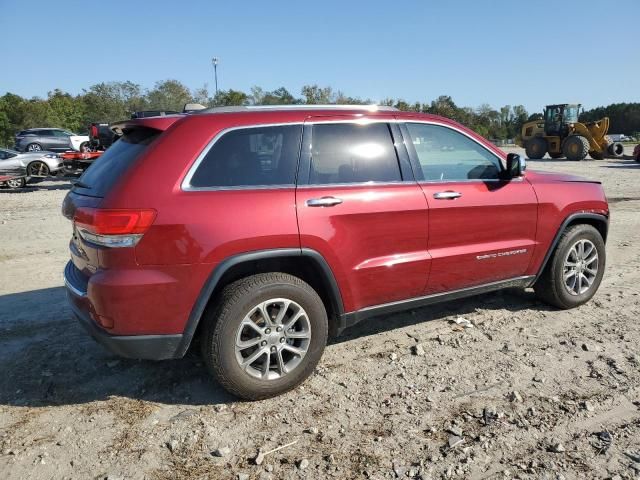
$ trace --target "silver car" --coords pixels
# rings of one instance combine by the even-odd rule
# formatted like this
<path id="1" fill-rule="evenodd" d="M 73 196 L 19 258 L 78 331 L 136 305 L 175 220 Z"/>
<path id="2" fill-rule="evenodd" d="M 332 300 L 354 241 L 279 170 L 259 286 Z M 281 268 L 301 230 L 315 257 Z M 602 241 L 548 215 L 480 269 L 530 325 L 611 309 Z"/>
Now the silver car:
<path id="1" fill-rule="evenodd" d="M 0 171 L 10 170 L 18 168 L 24 168 L 28 177 L 45 177 L 57 174 L 63 167 L 63 160 L 58 154 L 51 152 L 27 152 L 23 153 L 8 149 L 0 149 Z"/>

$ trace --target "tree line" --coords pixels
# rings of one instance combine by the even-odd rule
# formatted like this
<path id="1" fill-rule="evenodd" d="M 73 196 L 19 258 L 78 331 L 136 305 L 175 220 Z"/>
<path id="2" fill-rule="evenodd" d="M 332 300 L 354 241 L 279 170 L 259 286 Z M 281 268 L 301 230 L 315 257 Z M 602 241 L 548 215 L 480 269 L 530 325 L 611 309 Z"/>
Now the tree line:
<path id="1" fill-rule="evenodd" d="M 14 135 L 22 129 L 38 127 L 52 127 L 63 128 L 79 133 L 86 132 L 89 122 L 101 122 L 110 123 L 129 118 L 132 112 L 143 110 L 170 110 L 181 111 L 184 104 L 193 102 L 210 106 L 301 104 L 367 104 L 376 103 L 395 107 L 401 110 L 437 114 L 460 122 L 487 138 L 499 140 L 518 138 L 523 123 L 532 118 L 537 118 L 539 114 L 529 115 L 523 105 L 506 105 L 496 110 L 486 103 L 476 108 L 457 106 L 450 96 L 441 96 L 429 102 L 409 103 L 401 99 L 387 98 L 379 102 L 345 95 L 341 90 L 315 85 L 304 85 L 297 97 L 284 87 L 269 91 L 256 86 L 246 92 L 232 89 L 219 91 L 211 97 L 206 86 L 192 90 L 177 80 L 164 80 L 156 83 L 152 89 L 146 89 L 133 82 L 105 82 L 93 85 L 76 96 L 58 89 L 49 92 L 46 99 L 36 97 L 27 99 L 9 92 L 0 97 L 0 145 L 13 146 Z M 629 134 L 640 130 L 640 104 L 616 104 L 584 112 L 584 119 L 596 119 L 609 114 L 612 121 L 612 132 Z"/>

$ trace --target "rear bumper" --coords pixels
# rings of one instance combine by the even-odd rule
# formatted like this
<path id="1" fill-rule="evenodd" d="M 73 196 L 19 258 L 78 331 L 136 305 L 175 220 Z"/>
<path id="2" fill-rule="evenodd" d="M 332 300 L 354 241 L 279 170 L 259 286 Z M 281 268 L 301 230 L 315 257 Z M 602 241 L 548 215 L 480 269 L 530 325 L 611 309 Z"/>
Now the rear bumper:
<path id="1" fill-rule="evenodd" d="M 100 344 L 113 353 L 126 358 L 158 360 L 177 358 L 182 357 L 180 346 L 183 338 L 183 334 L 159 335 L 132 335 L 128 336 L 112 335 L 99 326 L 91 317 L 89 302 L 87 296 L 87 285 L 82 282 L 74 272 L 73 262 L 67 262 L 64 273 L 64 281 L 69 302 L 75 316 L 86 331 Z"/>

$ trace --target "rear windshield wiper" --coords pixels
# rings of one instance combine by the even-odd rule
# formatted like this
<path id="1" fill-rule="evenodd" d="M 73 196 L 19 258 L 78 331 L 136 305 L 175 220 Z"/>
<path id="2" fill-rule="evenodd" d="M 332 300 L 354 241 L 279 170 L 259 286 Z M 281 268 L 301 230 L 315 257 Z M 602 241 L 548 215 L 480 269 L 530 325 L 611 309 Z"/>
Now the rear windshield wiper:
<path id="1" fill-rule="evenodd" d="M 92 188 L 88 185 L 78 180 L 72 182 L 73 187 L 77 187 L 86 189 L 90 189 Z"/>

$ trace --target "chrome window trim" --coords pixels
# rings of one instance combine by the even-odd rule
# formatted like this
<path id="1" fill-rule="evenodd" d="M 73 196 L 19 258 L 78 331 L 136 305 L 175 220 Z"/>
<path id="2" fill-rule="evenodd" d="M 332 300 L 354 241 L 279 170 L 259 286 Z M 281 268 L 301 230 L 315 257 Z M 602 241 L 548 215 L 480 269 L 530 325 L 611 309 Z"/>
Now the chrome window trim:
<path id="1" fill-rule="evenodd" d="M 191 166 L 181 183 L 181 191 L 208 191 L 231 190 L 261 190 L 273 188 L 295 188 L 295 182 L 290 184 L 266 185 L 254 185 L 222 186 L 196 187 L 191 185 L 191 181 L 198 168 L 210 150 L 219 139 L 226 134 L 235 130 L 263 128 L 283 126 L 303 126 L 304 122 L 284 122 L 278 123 L 238 125 L 226 128 L 217 133 L 208 143 Z M 302 137 L 302 132 L 299 133 Z"/>
<path id="2" fill-rule="evenodd" d="M 238 125 L 226 128 L 217 133 L 207 144 L 188 170 L 180 185 L 181 190 L 186 192 L 195 191 L 223 191 L 280 189 L 297 188 L 324 188 L 333 186 L 342 187 L 356 186 L 360 187 L 369 185 L 373 186 L 432 183 L 504 182 L 504 179 L 421 180 L 408 180 L 389 182 L 361 182 L 334 184 L 302 185 L 292 184 L 264 185 L 225 186 L 197 187 L 191 186 L 190 182 L 197 169 L 215 143 L 225 134 L 235 130 L 273 127 L 282 126 L 298 126 L 321 124 L 335 124 L 350 123 L 366 125 L 373 123 L 392 123 L 401 124 L 414 123 L 439 126 L 453 130 L 467 137 L 496 158 L 503 172 L 505 167 L 500 157 L 466 132 L 452 125 L 442 122 L 430 120 L 387 118 L 368 118 L 364 117 L 360 119 L 314 120 L 273 123 Z M 523 177 L 509 181 L 522 181 Z M 405 142 L 411 140 L 405 138 Z"/>

